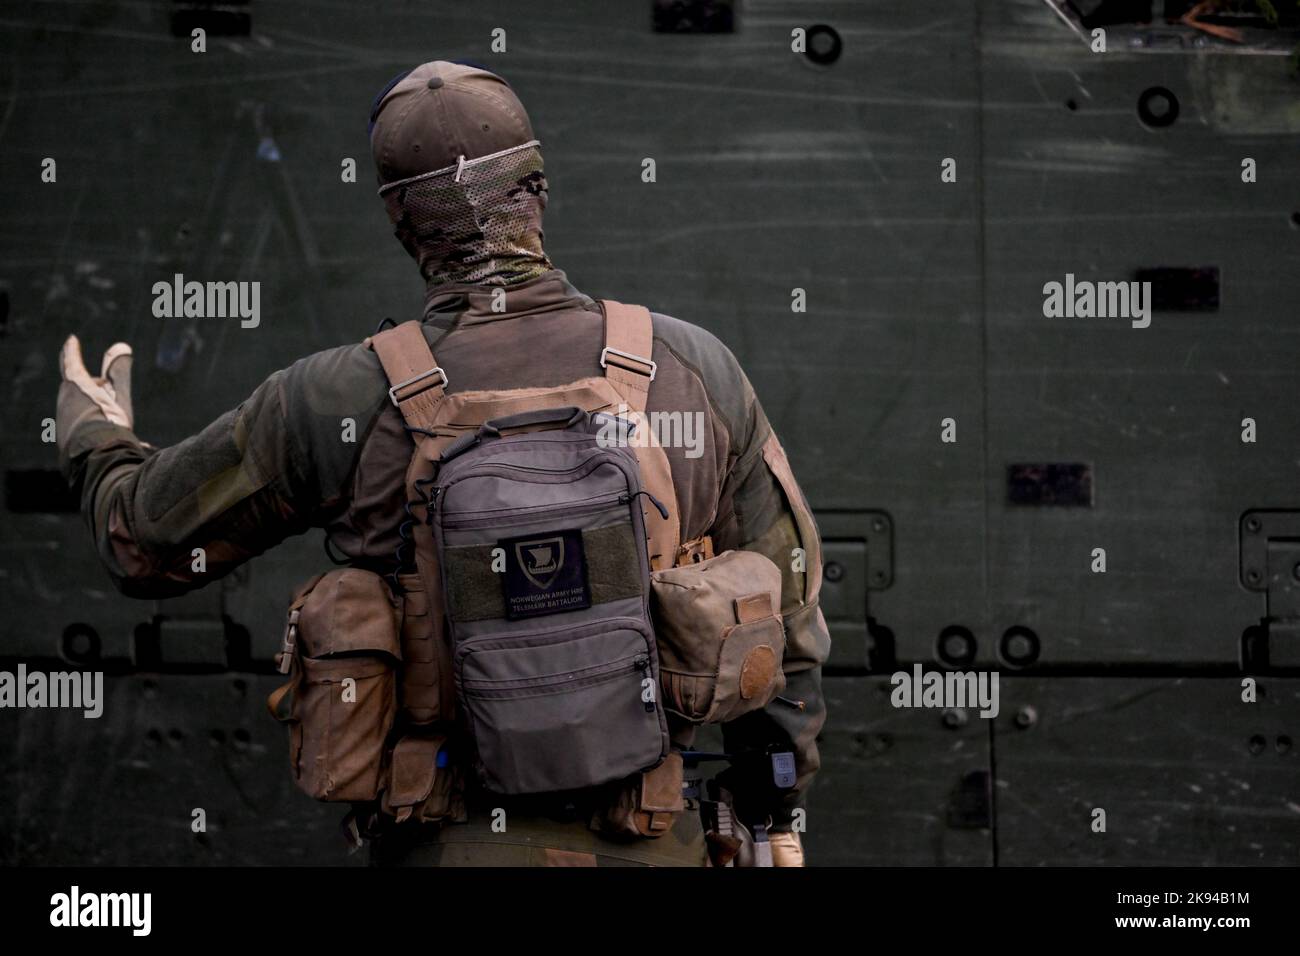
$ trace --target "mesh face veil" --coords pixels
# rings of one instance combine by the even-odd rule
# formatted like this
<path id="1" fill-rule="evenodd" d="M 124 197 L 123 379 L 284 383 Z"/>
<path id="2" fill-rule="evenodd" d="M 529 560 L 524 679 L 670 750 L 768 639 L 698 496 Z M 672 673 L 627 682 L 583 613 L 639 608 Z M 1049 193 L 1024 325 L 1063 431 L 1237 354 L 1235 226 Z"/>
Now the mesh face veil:
<path id="1" fill-rule="evenodd" d="M 539 141 L 533 140 L 518 146 L 411 178 L 387 184 L 379 190 L 398 239 L 417 262 L 428 284 L 462 283 L 504 285 L 525 281 L 554 268 L 543 249 L 542 216 L 547 200 L 547 187 Z"/>

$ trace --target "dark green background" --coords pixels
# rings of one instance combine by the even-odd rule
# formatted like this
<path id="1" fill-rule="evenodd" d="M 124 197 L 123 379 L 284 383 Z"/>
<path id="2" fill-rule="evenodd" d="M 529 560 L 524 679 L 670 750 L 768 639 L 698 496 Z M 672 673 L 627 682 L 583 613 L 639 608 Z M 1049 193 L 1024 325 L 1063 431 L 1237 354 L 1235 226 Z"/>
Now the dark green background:
<path id="1" fill-rule="evenodd" d="M 822 591 L 835 636 L 822 773 L 809 801 L 807 849 L 817 864 L 1295 864 L 1300 846 L 1300 680 L 1258 666 L 1260 703 L 1240 702 L 1242 633 L 1266 615 L 1265 593 L 1241 586 L 1237 520 L 1248 509 L 1300 509 L 1297 303 L 1300 299 L 1300 88 L 1281 57 L 1130 50 L 1117 30 L 1108 55 L 1093 54 L 1041 0 L 745 3 L 734 34 L 670 35 L 651 30 L 651 2 L 252 3 L 252 36 L 210 39 L 203 56 L 169 33 L 167 4 L 125 2 L 9 4 L 0 16 L 0 278 L 10 306 L 0 332 L 0 441 L 6 473 L 55 468 L 40 422 L 53 414 L 59 343 L 76 330 L 90 358 L 119 338 L 134 344 L 137 430 L 158 445 L 190 435 L 299 355 L 363 338 L 382 317 L 418 315 L 422 286 L 375 197 L 364 125 L 372 97 L 392 75 L 426 59 L 471 57 L 507 76 L 529 108 L 548 163 L 547 250 L 584 292 L 643 304 L 712 329 L 738 354 L 783 440 L 842 574 Z M 280 728 L 263 711 L 272 676 L 130 673 L 135 627 L 162 615 L 163 659 L 200 666 L 222 660 L 223 617 L 248 631 L 260 662 L 275 650 L 291 587 L 325 565 L 318 533 L 295 540 L 190 598 L 153 605 L 113 594 L 77 515 L 52 511 L 13 476 L 0 521 L 0 654 L 53 669 L 68 625 L 94 627 L 115 676 L 99 722 L 61 711 L 0 711 L 0 860 L 6 862 L 273 863 L 339 860 L 338 809 L 315 805 L 291 786 Z M 1158 312 L 1145 331 L 1118 319 L 1044 319 L 1042 284 L 1065 277 L 1120 281 L 1153 266 L 1218 266 L 1223 286 L 1217 312 Z M 887 673 L 916 661 L 935 666 L 939 632 L 956 625 L 974 635 L 978 667 L 1002 667 L 1002 714 L 995 720 L 889 706 Z M 186 278 L 261 280 L 262 326 L 201 319 L 178 371 L 159 363 L 185 326 L 151 316 L 153 282 Z M 1020 462 L 1090 464 L 1093 507 L 1008 506 L 1006 466 Z M 845 44 L 839 61 L 823 67 L 789 51 L 792 27 L 829 23 Z M 1180 119 L 1159 131 L 1138 122 L 1138 95 L 1159 84 L 1179 97 Z M 1015 672 L 998 659 L 999 637 L 1018 624 L 1042 642 L 1038 664 Z M 1296 659 L 1296 634 L 1269 637 L 1275 663 Z M 190 833 L 191 808 L 207 809 L 208 834 Z M 340 182 L 343 158 L 357 159 L 359 183 Z M 957 159 L 957 183 L 940 183 L 942 158 Z M 58 160 L 57 184 L 39 181 L 45 156 Z M 791 314 L 792 288 L 807 290 L 807 314 Z M 1258 183 L 1241 183 L 1242 158 L 1257 160 Z M 1107 810 L 1107 833 L 1090 832 L 1092 808 Z M 957 443 L 940 442 L 941 419 L 956 419 Z M 493 28 L 507 30 L 507 53 L 489 51 Z M 1241 442 L 1242 418 L 1257 420 L 1258 442 Z M 658 182 L 640 182 L 643 158 L 656 159 Z M 264 137 L 273 138 L 279 161 L 256 158 Z M 1107 573 L 1089 571 L 1096 547 L 1106 548 Z"/>

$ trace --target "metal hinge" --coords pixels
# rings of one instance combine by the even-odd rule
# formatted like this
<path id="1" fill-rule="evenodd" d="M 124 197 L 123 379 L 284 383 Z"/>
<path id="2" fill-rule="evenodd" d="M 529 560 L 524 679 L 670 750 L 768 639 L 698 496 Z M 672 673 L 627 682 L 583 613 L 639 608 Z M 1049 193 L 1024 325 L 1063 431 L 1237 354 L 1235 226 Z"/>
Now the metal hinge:
<path id="1" fill-rule="evenodd" d="M 1243 643 L 1243 665 L 1252 670 L 1300 669 L 1300 510 L 1252 510 L 1243 514 L 1239 523 L 1240 543 L 1240 582 L 1245 589 L 1266 594 L 1265 615 L 1254 635 Z"/>

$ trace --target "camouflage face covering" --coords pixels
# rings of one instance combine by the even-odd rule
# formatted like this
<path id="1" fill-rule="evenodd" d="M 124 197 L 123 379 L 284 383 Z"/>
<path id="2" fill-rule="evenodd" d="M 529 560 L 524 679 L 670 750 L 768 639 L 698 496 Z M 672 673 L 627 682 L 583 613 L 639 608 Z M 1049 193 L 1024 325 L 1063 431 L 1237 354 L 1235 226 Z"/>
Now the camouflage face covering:
<path id="1" fill-rule="evenodd" d="M 384 186 L 380 191 L 398 239 L 417 262 L 428 284 L 463 283 L 503 285 L 526 281 L 554 268 L 543 250 L 542 216 L 547 200 L 547 183 L 537 140 L 521 146 Z"/>

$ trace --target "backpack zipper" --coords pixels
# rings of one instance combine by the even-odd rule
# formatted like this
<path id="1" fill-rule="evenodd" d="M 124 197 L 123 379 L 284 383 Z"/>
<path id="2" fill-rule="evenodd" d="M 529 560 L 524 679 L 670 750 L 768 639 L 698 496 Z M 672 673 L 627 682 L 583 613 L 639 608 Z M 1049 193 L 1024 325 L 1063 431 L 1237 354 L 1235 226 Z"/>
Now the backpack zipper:
<path id="1" fill-rule="evenodd" d="M 504 691 L 554 687 L 558 688 L 586 686 L 593 683 L 602 683 L 602 679 L 616 676 L 621 673 L 643 672 L 649 668 L 649 662 L 645 655 L 639 654 L 633 657 L 626 657 L 609 663 L 576 670 L 516 679 L 467 678 L 462 680 L 462 686 L 466 692 L 479 691 Z"/>
<path id="2" fill-rule="evenodd" d="M 442 527 L 449 530 L 458 530 L 495 524 L 509 525 L 532 516 L 539 519 L 556 516 L 608 510 L 610 505 L 627 503 L 627 496 L 622 493 L 611 493 L 592 499 L 564 504 L 530 506 L 526 508 L 492 510 L 456 513 L 455 518 L 444 514 L 441 523 Z"/>

